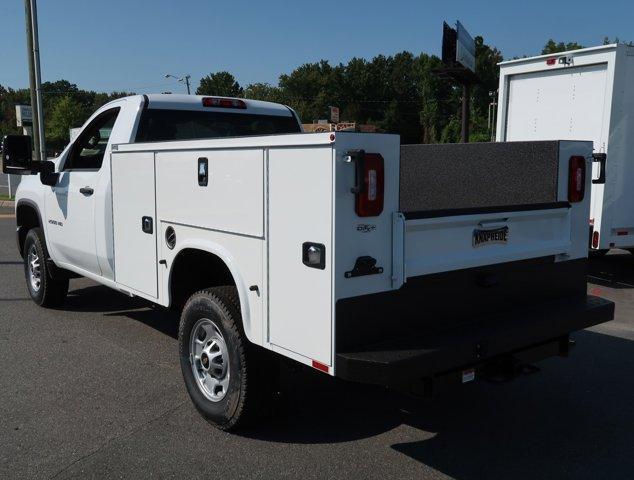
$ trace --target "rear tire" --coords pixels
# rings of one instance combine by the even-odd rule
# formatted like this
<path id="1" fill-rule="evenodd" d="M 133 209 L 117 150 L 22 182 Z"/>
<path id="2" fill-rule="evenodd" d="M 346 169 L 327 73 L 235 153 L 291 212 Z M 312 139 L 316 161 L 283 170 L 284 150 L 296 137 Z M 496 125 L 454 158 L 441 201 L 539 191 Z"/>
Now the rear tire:
<path id="1" fill-rule="evenodd" d="M 245 425 L 254 415 L 262 394 L 259 370 L 260 363 L 258 359 L 261 353 L 245 337 L 241 327 L 241 317 L 238 296 L 235 287 L 216 287 L 200 291 L 192 295 L 183 308 L 179 329 L 179 353 L 181 368 L 187 390 L 196 408 L 209 423 L 222 430 L 231 430 Z"/>
<path id="2" fill-rule="evenodd" d="M 29 231 L 26 237 L 24 247 L 24 267 L 27 286 L 31 297 L 34 302 L 40 306 L 45 307 L 56 307 L 62 305 L 68 293 L 69 283 L 68 278 L 54 278 L 52 269 L 49 264 L 50 260 L 46 246 L 43 232 L 41 228 L 34 228 Z"/>

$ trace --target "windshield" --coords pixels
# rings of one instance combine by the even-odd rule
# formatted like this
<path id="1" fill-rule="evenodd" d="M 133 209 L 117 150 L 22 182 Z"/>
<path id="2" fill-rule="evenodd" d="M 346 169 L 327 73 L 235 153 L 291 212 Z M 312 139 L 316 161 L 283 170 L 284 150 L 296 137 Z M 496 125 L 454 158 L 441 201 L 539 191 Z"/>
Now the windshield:
<path id="1" fill-rule="evenodd" d="M 240 113 L 191 111 L 180 110 L 148 109 L 143 112 L 135 142 L 142 142 L 215 138 L 224 137 L 255 136 L 263 135 L 296 133 L 301 132 L 300 127 L 294 116 L 257 115 Z"/>

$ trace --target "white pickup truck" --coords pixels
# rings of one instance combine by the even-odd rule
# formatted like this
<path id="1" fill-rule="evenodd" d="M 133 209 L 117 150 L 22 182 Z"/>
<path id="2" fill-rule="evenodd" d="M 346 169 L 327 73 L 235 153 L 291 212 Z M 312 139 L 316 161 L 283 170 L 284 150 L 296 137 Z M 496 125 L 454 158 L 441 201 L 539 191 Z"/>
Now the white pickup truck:
<path id="1" fill-rule="evenodd" d="M 272 377 L 273 360 L 286 357 L 335 377 L 428 393 L 447 383 L 470 381 L 495 364 L 513 372 L 520 364 L 569 352 L 569 333 L 613 318 L 613 303 L 586 295 L 587 226 L 592 145 L 588 142 L 569 141 L 400 146 L 398 135 L 347 133 L 303 134 L 296 114 L 285 106 L 249 100 L 199 96 L 145 95 L 120 99 L 103 106 L 87 121 L 79 135 L 55 161 L 32 162 L 29 137 L 11 136 L 4 138 L 3 171 L 25 175 L 16 196 L 17 237 L 30 295 L 39 306 L 59 306 L 67 293 L 70 276 L 82 275 L 126 294 L 182 311 L 179 332 L 180 362 L 187 390 L 198 410 L 218 428 L 232 429 L 256 412 Z"/>

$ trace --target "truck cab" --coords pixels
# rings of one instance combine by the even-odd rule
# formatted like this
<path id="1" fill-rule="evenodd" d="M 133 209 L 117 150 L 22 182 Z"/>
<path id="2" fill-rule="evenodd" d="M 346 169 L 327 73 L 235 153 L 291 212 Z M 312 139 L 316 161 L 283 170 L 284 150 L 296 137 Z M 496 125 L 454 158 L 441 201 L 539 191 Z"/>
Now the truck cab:
<path id="1" fill-rule="evenodd" d="M 122 98 L 101 107 L 87 120 L 77 136 L 53 162 L 57 178 L 56 184 L 49 189 L 35 176 L 25 176 L 16 197 L 17 206 L 24 205 L 18 212 L 18 224 L 23 216 L 33 218 L 33 213 L 23 213 L 37 206 L 37 215 L 45 217 L 42 227 L 46 236 L 49 252 L 59 266 L 70 269 L 84 276 L 112 281 L 114 277 L 113 250 L 111 169 L 110 160 L 113 145 L 152 141 L 165 141 L 233 136 L 296 133 L 302 131 L 296 115 L 290 108 L 265 102 L 249 101 L 245 110 L 249 112 L 245 122 L 238 126 L 231 122 L 232 132 L 223 121 L 234 109 L 220 104 L 208 107 L 202 105 L 199 97 L 183 95 L 147 95 Z M 216 115 L 212 125 L 204 121 L 196 122 L 199 115 L 208 115 L 211 111 Z M 18 231 L 18 245 L 22 248 L 29 223 Z M 160 119 L 167 113 L 172 116 L 182 114 L 180 119 L 171 119 L 170 126 Z"/>

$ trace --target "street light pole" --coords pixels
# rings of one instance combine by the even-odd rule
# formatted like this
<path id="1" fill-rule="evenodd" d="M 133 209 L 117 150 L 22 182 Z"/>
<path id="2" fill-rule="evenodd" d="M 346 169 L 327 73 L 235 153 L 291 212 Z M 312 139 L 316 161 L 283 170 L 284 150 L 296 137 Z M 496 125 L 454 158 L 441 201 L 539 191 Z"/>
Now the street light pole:
<path id="1" fill-rule="evenodd" d="M 187 94 L 191 96 L 190 81 L 191 77 L 189 74 L 182 76 L 184 77 L 179 77 L 169 74 L 165 74 L 165 78 L 173 78 L 182 83 L 184 82 L 186 84 Z"/>

